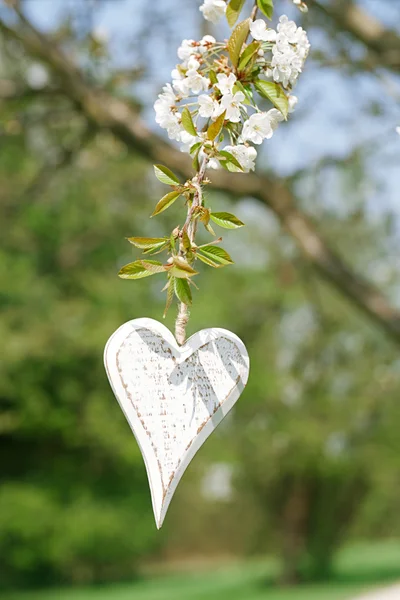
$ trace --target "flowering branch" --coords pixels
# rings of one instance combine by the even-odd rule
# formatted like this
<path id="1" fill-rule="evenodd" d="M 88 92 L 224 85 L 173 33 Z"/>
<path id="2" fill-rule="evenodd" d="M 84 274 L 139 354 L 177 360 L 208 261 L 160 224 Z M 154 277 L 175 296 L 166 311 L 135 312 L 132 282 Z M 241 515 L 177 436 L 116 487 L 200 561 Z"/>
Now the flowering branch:
<path id="1" fill-rule="evenodd" d="M 273 17 L 273 0 L 257 0 L 250 17 L 235 26 L 228 41 L 219 42 L 208 34 L 199 41 L 185 39 L 177 51 L 181 61 L 172 72 L 172 84 L 167 83 L 154 105 L 157 123 L 167 131 L 169 138 L 181 143 L 181 151 L 191 154 L 195 176 L 183 183 L 164 165 L 155 165 L 155 176 L 172 189 L 158 201 L 152 216 L 158 215 L 174 203 L 179 197 L 183 197 L 187 206 L 187 216 L 183 227 L 176 227 L 168 238 L 128 238 L 133 245 L 143 250 L 146 257 L 124 266 L 118 275 L 125 279 L 137 279 L 163 272 L 167 274 L 167 299 L 164 317 L 175 295 L 180 305 L 175 330 L 177 342 L 183 345 L 192 297 L 193 278 L 199 273 L 193 268 L 197 259 L 215 269 L 234 263 L 228 253 L 218 245 L 222 238 L 214 239 L 211 243 L 197 246 L 195 240 L 198 223 L 202 223 L 207 231 L 215 238 L 210 221 L 226 229 L 236 229 L 244 224 L 231 213 L 213 211 L 206 206 L 203 188 L 209 181 L 206 177 L 206 168 L 248 173 L 254 169 L 257 152 L 255 146 L 272 137 L 280 122 L 287 119 L 296 106 L 297 98 L 291 94 L 308 54 L 310 46 L 306 32 L 285 16 L 281 16 L 276 30 L 269 27 L 264 19 L 256 19 L 258 8 L 268 20 Z M 206 19 L 216 23 L 225 13 L 230 27 L 234 27 L 244 5 L 244 0 L 205 0 L 200 9 Z M 146 258 L 167 250 L 171 257 L 164 263 Z M 261 111 L 257 104 L 259 95 L 274 105 L 267 112 Z M 305 3 L 293 0 L 301 9 Z"/>

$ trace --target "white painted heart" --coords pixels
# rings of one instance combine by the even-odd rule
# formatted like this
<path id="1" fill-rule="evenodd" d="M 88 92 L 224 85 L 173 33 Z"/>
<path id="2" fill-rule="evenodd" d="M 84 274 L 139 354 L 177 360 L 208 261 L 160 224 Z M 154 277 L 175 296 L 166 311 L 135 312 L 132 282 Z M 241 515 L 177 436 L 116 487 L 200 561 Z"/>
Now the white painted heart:
<path id="1" fill-rule="evenodd" d="M 162 324 L 152 319 L 142 318 L 126 322 L 108 340 L 104 355 L 105 368 L 112 388 L 137 440 L 145 462 L 149 481 L 156 524 L 160 528 L 175 490 L 185 470 L 197 451 L 236 402 L 247 382 L 249 369 L 249 358 L 243 342 L 235 335 L 227 330 L 214 328 L 203 330 L 193 335 L 183 346 L 179 347 L 172 333 Z"/>

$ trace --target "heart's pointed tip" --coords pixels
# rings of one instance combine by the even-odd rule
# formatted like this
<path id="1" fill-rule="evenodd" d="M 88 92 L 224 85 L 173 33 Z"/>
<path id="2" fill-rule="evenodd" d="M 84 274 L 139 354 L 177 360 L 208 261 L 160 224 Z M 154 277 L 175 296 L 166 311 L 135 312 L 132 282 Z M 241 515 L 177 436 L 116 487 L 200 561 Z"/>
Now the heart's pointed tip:
<path id="1" fill-rule="evenodd" d="M 154 509 L 154 517 L 157 530 L 160 530 L 163 524 L 165 516 L 165 513 L 162 506 L 161 507 L 161 508 Z"/>
<path id="2" fill-rule="evenodd" d="M 158 530 L 160 530 L 163 524 L 164 518 L 165 517 L 159 516 L 155 516 L 155 521 L 157 529 Z"/>

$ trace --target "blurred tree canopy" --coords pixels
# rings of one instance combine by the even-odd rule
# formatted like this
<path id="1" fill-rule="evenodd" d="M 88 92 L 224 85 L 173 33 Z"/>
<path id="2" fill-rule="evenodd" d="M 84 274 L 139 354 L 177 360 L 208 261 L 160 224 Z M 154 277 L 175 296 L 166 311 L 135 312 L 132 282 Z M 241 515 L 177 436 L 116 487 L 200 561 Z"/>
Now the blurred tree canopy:
<path id="1" fill-rule="evenodd" d="M 2 337 L 0 440 L 0 585 L 86 582 L 131 577 L 142 560 L 205 554 L 279 552 L 283 560 L 283 578 L 288 582 L 328 575 L 337 548 L 349 536 L 400 535 L 399 499 L 400 286 L 398 216 L 389 201 L 396 183 L 391 166 L 400 164 L 400 145 L 394 134 L 399 97 L 400 34 L 390 28 L 400 8 L 385 0 L 374 3 L 374 14 L 368 2 L 310 1 L 304 24 L 315 41 L 309 80 L 298 95 L 303 96 L 298 125 L 289 125 L 275 149 L 264 154 L 264 172 L 252 175 L 214 174 L 215 205 L 228 210 L 231 204 L 247 225 L 227 247 L 238 264 L 223 272 L 205 274 L 190 323 L 191 331 L 212 325 L 233 329 L 247 344 L 252 364 L 249 384 L 233 416 L 227 419 L 194 460 L 177 493 L 162 532 L 155 531 L 145 471 L 138 448 L 108 386 L 100 357 L 107 338 L 123 321 L 140 316 L 161 317 L 163 298 L 156 281 L 128 283 L 117 279 L 116 271 L 134 255 L 123 238 L 147 227 L 149 235 L 163 235 L 178 213 L 146 221 L 159 189 L 150 176 L 151 160 L 163 163 L 187 176 L 191 171 L 182 154 L 153 131 L 146 110 L 171 64 L 154 63 L 154 48 L 176 48 L 183 29 L 176 22 L 198 31 L 197 4 L 183 10 L 168 0 L 156 3 L 150 24 L 145 3 L 125 2 L 134 15 L 125 38 L 109 41 L 95 25 L 96 11 L 109 11 L 122 28 L 121 3 L 66 3 L 39 34 L 34 0 L 0 7 L 0 89 L 1 331 Z M 305 141 L 309 132 L 318 139 L 325 113 L 334 120 L 336 103 L 340 108 L 339 121 L 326 130 L 326 139 L 338 128 L 351 129 L 351 140 L 340 153 L 327 144 L 316 150 Z M 211 499 L 201 492 L 206 474 L 215 463 L 232 466 L 232 496 Z M 278 161 L 290 144 L 292 154 L 306 154 L 304 164 Z M 347 89 L 348 104 L 338 97 Z M 129 60 L 115 58 L 126 52 Z"/>

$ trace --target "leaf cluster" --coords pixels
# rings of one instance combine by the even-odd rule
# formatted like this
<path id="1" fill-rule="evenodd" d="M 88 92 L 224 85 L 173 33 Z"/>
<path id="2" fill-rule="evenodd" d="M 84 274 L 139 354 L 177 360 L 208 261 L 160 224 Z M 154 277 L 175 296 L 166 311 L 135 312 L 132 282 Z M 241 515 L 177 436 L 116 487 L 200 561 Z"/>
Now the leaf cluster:
<path id="1" fill-rule="evenodd" d="M 144 258 L 136 260 L 122 267 L 119 272 L 119 278 L 133 280 L 140 279 L 163 273 L 167 274 L 167 283 L 162 290 L 167 292 L 167 297 L 164 318 L 175 296 L 178 301 L 190 306 L 192 302 L 191 285 L 195 285 L 192 278 L 199 273 L 193 266 L 198 259 L 209 267 L 219 268 L 232 264 L 233 260 L 225 249 L 218 246 L 222 238 L 215 239 L 209 244 L 197 246 L 188 234 L 188 228 L 186 223 L 182 228 L 176 227 L 171 233 L 169 237 L 131 237 L 127 238 L 131 244 L 142 251 Z M 172 191 L 162 197 L 157 204 L 151 216 L 157 215 L 169 208 L 180 196 L 185 196 L 193 221 L 199 221 L 211 235 L 216 236 L 209 221 L 225 229 L 237 229 L 245 225 L 234 215 L 227 212 L 213 212 L 201 204 L 193 207 L 193 198 L 197 188 L 192 181 L 181 184 L 178 177 L 169 169 L 163 165 L 154 165 L 154 171 L 157 178 L 160 182 L 172 187 Z M 221 153 L 227 164 L 235 165 L 237 161 L 229 152 Z M 164 262 L 147 258 L 164 252 L 170 256 Z"/>

